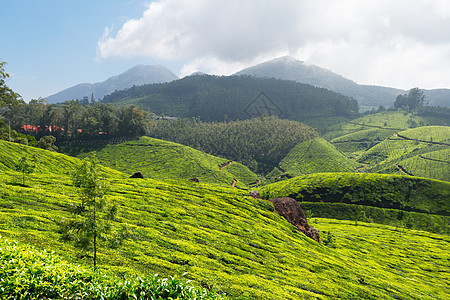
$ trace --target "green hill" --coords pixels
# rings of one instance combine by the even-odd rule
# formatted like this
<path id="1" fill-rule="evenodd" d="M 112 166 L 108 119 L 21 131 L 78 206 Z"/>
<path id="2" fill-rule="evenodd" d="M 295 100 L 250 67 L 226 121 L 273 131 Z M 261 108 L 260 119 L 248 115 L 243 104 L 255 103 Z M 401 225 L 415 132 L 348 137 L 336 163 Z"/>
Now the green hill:
<path id="1" fill-rule="evenodd" d="M 279 164 L 280 169 L 289 177 L 293 177 L 305 174 L 328 172 L 351 172 L 362 165 L 349 159 L 335 148 L 331 143 L 321 138 L 316 138 L 299 143 L 291 150 Z"/>
<path id="2" fill-rule="evenodd" d="M 257 175 L 252 172 L 242 164 L 235 162 L 229 164 L 229 160 L 213 156 L 180 144 L 147 137 L 142 137 L 137 140 L 127 142 L 117 145 L 109 145 L 96 151 L 96 155 L 102 165 L 130 174 L 140 171 L 146 177 L 157 179 L 187 180 L 194 177 L 198 177 L 201 182 L 216 183 L 227 186 L 231 186 L 234 180 L 238 181 L 236 186 L 245 187 L 249 184 L 257 181 Z M 82 153 L 78 155 L 81 158 L 91 155 L 90 153 Z"/>
<path id="3" fill-rule="evenodd" d="M 399 132 L 363 153 L 358 159 L 359 162 L 371 164 L 370 172 L 392 172 L 418 176 L 423 175 L 427 177 L 445 180 L 449 180 L 448 169 L 449 161 L 448 151 L 450 147 L 450 127 L 446 126 L 424 126 Z M 406 169 L 402 166 L 405 165 Z"/>
<path id="4" fill-rule="evenodd" d="M 398 130 L 394 129 L 369 128 L 371 129 L 360 130 L 340 136 L 331 140 L 331 142 L 336 148 L 350 156 L 356 156 L 362 152 L 367 150 L 398 132 Z"/>
<path id="5" fill-rule="evenodd" d="M 448 119 L 425 116 L 420 116 L 404 111 L 385 111 L 368 115 L 332 126 L 328 127 L 322 137 L 328 140 L 332 140 L 345 135 L 370 129 L 379 129 L 391 132 L 392 130 L 400 131 L 419 126 L 444 125 L 448 124 Z"/>
<path id="6" fill-rule="evenodd" d="M 444 299 L 450 294 L 448 268 L 450 240 L 448 236 L 373 224 L 321 219 L 317 219 L 312 223 L 319 229 L 327 245 L 317 243 L 303 235 L 273 211 L 272 203 L 264 200 L 251 198 L 242 190 L 186 181 L 162 181 L 151 179 L 130 179 L 124 174 L 105 168 L 110 187 L 106 200 L 119 206 L 119 214 L 112 224 L 113 229 L 127 227 L 133 235 L 118 248 L 107 248 L 104 243 L 99 249 L 99 268 L 107 273 L 116 274 L 121 278 L 128 278 L 128 274 L 159 274 L 163 277 L 187 273 L 186 278 L 192 280 L 192 284 L 225 293 L 230 299 L 297 299 L 301 298 L 324 299 L 394 299 L 405 298 Z M 0 193 L 0 236 L 54 251 L 64 260 L 86 265 L 90 263 L 90 257 L 77 258 L 77 249 L 59 239 L 58 226 L 62 219 L 70 217 L 71 203 L 78 203 L 76 189 L 66 172 L 77 163 L 76 159 L 67 157 L 68 165 L 55 153 L 8 143 L 12 151 L 0 152 L 3 161 L 15 161 L 10 156 L 13 152 L 20 156 L 29 151 L 36 151 L 41 160 L 53 160 L 52 172 L 30 173 L 26 187 L 19 184 L 19 173 L 6 168 L 1 170 Z M 25 271 L 17 274 L 18 267 L 13 266 L 14 272 L 8 273 L 7 279 L 16 278 L 21 280 L 1 281 L 0 286 L 5 283 L 18 287 L 48 270 L 45 265 L 39 263 L 33 267 L 34 276 Z M 426 183 L 433 187 L 423 192 L 442 191 L 446 183 L 420 180 L 417 184 Z M 414 203 L 420 209 L 434 209 L 441 201 L 435 198 L 436 203 Z M 62 277 L 70 278 L 71 266 L 57 271 Z M 80 284 L 88 290 L 92 286 Z M 12 262 L 7 253 L 8 264 Z M 32 254 L 38 262 L 37 254 Z"/>
<path id="7" fill-rule="evenodd" d="M 406 176 L 379 174 L 345 173 L 320 173 L 305 175 L 260 187 L 260 194 L 267 199 L 279 197 L 291 197 L 300 201 L 303 208 L 310 211 L 314 216 L 348 220 L 372 222 L 397 226 L 403 226 L 436 232 L 450 232 L 448 225 L 450 221 L 450 183 L 442 181 Z"/>
<path id="8" fill-rule="evenodd" d="M 297 82 L 267 78 L 257 78 L 249 76 L 225 76 L 195 75 L 168 83 L 138 86 L 122 91 L 117 91 L 103 98 L 102 102 L 120 104 L 133 104 L 150 109 L 153 113 L 181 117 L 198 117 L 204 121 L 243 120 L 264 115 L 274 115 L 282 118 L 300 121 L 314 117 L 319 118 L 335 116 L 345 116 L 352 115 L 358 112 L 358 106 L 356 100 L 328 90 Z"/>

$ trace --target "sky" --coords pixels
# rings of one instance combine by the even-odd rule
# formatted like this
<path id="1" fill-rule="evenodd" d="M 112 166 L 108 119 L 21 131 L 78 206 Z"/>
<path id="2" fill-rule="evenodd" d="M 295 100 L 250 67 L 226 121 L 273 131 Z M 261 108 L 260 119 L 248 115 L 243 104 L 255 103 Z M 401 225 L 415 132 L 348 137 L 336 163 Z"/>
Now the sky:
<path id="1" fill-rule="evenodd" d="M 199 71 L 211 74 L 230 75 L 244 68 L 275 58 L 288 55 L 311 64 L 325 68 L 361 84 L 379 85 L 407 89 L 415 87 L 430 89 L 435 88 L 450 88 L 450 0 L 214 0 L 38 0 L 0 0 L 0 61 L 7 61 L 5 69 L 11 75 L 6 84 L 27 101 L 48 96 L 79 83 L 103 81 L 138 64 L 162 64 L 181 77 Z"/>

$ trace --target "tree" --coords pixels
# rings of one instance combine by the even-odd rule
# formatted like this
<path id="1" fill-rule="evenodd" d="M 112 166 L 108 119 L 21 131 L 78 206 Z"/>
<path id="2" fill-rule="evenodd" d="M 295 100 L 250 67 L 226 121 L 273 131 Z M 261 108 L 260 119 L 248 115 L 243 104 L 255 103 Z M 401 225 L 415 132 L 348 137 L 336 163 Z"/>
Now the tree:
<path id="1" fill-rule="evenodd" d="M 97 165 L 97 159 L 95 157 L 83 160 L 81 165 L 77 168 L 72 177 L 74 186 L 78 188 L 78 193 L 82 203 L 73 206 L 72 212 L 78 216 L 74 219 L 66 220 L 61 223 L 60 230 L 63 240 L 68 241 L 74 241 L 76 246 L 87 252 L 93 251 L 93 265 L 95 270 L 97 265 L 97 252 L 100 241 L 106 240 L 106 234 L 111 230 L 110 221 L 115 218 L 118 208 L 114 205 L 107 208 L 107 204 L 105 200 L 105 195 L 107 191 L 107 185 L 100 175 L 100 171 Z"/>
<path id="2" fill-rule="evenodd" d="M 47 150 L 56 152 L 58 149 L 58 147 L 54 145 L 54 143 L 56 140 L 57 139 L 53 136 L 42 136 L 38 142 L 37 141 L 36 147 L 41 148 Z"/>
<path id="3" fill-rule="evenodd" d="M 25 186 L 25 175 L 34 172 L 35 166 L 28 158 L 26 155 L 25 155 L 20 158 L 18 163 L 16 166 L 16 170 L 22 173 L 22 186 Z"/>
<path id="4" fill-rule="evenodd" d="M 413 88 L 406 94 L 397 96 L 397 97 L 394 103 L 394 107 L 397 108 L 403 109 L 409 111 L 414 111 L 423 106 L 425 101 L 425 96 L 423 91 L 418 88 Z"/>
<path id="5" fill-rule="evenodd" d="M 10 75 L 5 71 L 4 67 L 7 63 L 5 62 L 0 61 L 0 108 L 1 106 L 5 106 L 9 107 L 12 106 L 19 105 L 24 102 L 21 98 L 21 96 L 10 89 L 6 84 L 6 79 L 10 77 Z"/>

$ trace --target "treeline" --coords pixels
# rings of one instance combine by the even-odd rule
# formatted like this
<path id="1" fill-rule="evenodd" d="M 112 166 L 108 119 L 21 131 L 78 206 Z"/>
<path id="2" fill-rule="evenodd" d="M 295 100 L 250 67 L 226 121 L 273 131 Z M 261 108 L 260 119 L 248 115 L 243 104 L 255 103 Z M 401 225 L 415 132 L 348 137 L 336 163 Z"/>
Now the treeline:
<path id="1" fill-rule="evenodd" d="M 417 111 L 417 115 L 422 116 L 436 117 L 445 118 L 449 121 L 447 125 L 450 125 L 450 108 L 446 107 L 434 106 L 422 106 L 424 107 L 420 107 Z"/>
<path id="2" fill-rule="evenodd" d="M 240 162 L 256 172 L 263 174 L 270 172 L 297 143 L 319 136 L 318 132 L 314 129 L 299 122 L 279 119 L 274 116 L 263 116 L 249 120 L 213 123 L 202 122 L 198 119 L 185 119 L 173 121 L 163 120 L 151 121 L 149 128 L 149 135 L 156 138 L 172 141 L 195 148 L 207 153 Z"/>
<path id="3" fill-rule="evenodd" d="M 186 118 L 198 117 L 203 121 L 209 122 L 242 119 L 248 119 L 266 114 L 275 115 L 281 118 L 301 121 L 303 117 L 319 116 L 346 116 L 356 114 L 358 110 L 358 105 L 356 100 L 328 90 L 292 81 L 281 80 L 270 78 L 259 78 L 248 76 L 224 76 L 194 75 L 168 83 L 137 86 L 124 90 L 118 91 L 104 97 L 102 102 L 119 104 L 134 103 L 157 114 L 161 114 Z"/>
<path id="4" fill-rule="evenodd" d="M 59 139 L 64 140 L 82 137 L 97 137 L 100 135 L 108 135 L 109 137 L 122 136 L 134 137 L 146 134 L 148 126 L 148 113 L 133 105 L 118 107 L 111 104 L 107 104 L 95 102 L 84 106 L 77 100 L 66 101 L 65 103 L 56 105 L 47 103 L 44 99 L 39 99 L 11 107 L 3 112 L 4 119 L 10 122 L 11 128 L 19 132 L 25 133 L 39 138 L 43 136 L 52 135 Z"/>

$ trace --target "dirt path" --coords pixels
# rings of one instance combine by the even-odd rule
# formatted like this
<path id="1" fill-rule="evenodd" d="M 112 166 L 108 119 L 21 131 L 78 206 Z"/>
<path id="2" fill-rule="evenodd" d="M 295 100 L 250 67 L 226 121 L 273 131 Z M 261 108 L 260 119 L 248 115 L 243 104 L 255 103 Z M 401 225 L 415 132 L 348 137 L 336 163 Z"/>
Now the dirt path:
<path id="1" fill-rule="evenodd" d="M 220 169 L 222 172 L 224 168 L 232 164 L 234 162 L 232 161 L 228 161 L 228 162 L 222 165 L 221 165 Z"/>

